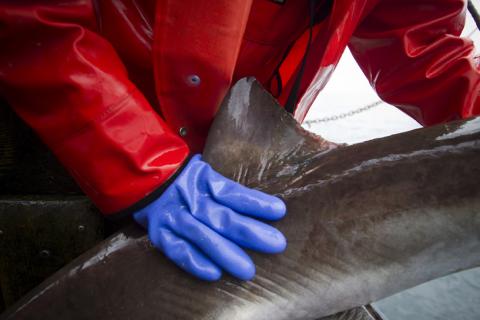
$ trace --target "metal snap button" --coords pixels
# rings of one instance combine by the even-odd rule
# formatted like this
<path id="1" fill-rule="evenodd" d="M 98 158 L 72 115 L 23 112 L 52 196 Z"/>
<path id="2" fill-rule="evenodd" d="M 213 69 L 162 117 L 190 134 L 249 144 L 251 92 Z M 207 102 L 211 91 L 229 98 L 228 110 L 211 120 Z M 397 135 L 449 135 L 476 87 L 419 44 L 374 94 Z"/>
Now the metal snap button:
<path id="1" fill-rule="evenodd" d="M 43 258 L 48 258 L 52 255 L 51 254 L 49 250 L 41 250 L 40 253 L 40 257 Z"/>
<path id="2" fill-rule="evenodd" d="M 194 74 L 190 75 L 187 78 L 188 83 L 192 86 L 198 86 L 201 82 L 201 80 L 199 76 Z"/>
<path id="3" fill-rule="evenodd" d="M 187 128 L 185 127 L 180 127 L 179 130 L 179 135 L 183 137 L 187 135 Z"/>

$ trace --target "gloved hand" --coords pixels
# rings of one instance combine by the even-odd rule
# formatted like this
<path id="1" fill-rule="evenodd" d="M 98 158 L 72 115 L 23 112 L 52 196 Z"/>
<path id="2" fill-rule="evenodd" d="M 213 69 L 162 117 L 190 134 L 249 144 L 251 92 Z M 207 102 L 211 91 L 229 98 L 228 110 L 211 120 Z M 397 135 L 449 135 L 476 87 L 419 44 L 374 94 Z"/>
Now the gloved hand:
<path id="1" fill-rule="evenodd" d="M 246 248 L 265 253 L 280 253 L 286 248 L 286 238 L 276 229 L 254 218 L 276 220 L 283 217 L 286 211 L 285 204 L 278 198 L 246 187 L 224 177 L 212 169 L 210 165 L 203 161 L 200 155 L 195 155 L 174 181 L 158 199 L 134 214 L 134 219 L 148 230 L 150 241 L 170 259 L 182 269 L 204 280 L 219 280 L 223 270 L 240 279 L 248 280 L 254 277 L 255 267 L 251 259 L 240 247 Z"/>

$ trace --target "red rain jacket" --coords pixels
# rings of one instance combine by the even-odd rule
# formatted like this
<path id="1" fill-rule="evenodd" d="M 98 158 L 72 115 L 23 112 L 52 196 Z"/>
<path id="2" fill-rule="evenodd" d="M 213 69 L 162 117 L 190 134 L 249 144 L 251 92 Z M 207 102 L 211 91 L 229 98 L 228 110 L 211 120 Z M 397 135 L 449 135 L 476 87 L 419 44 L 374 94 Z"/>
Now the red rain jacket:
<path id="1" fill-rule="evenodd" d="M 306 48 L 310 22 L 308 0 L 286 0 L 283 4 L 268 0 L 52 0 L 34 1 L 0 0 L 0 93 L 17 113 L 34 129 L 68 169 L 84 191 L 106 215 L 132 208 L 164 185 L 191 153 L 201 151 L 210 125 L 220 103 L 232 83 L 245 76 L 254 76 L 285 104 Z M 315 24 L 312 40 L 299 92 L 300 97 L 295 113 L 296 120 L 302 121 L 314 99 L 326 83 L 347 45 L 372 85 L 383 100 L 396 106 L 424 125 L 431 125 L 480 113 L 480 73 L 472 57 L 474 47 L 471 41 L 459 37 L 465 21 L 466 0 L 334 0 L 326 18 Z M 318 10 L 326 10 L 319 0 Z"/>

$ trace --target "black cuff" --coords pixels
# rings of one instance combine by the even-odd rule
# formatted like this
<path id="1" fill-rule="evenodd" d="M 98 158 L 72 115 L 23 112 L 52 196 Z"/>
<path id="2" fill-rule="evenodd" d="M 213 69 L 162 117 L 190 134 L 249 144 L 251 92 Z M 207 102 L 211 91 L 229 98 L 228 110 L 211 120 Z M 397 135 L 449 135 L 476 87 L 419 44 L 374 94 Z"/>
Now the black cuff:
<path id="1" fill-rule="evenodd" d="M 182 164 L 171 177 L 160 186 L 148 195 L 132 205 L 120 211 L 113 214 L 106 215 L 105 217 L 110 220 L 115 221 L 122 220 L 130 216 L 134 213 L 144 208 L 154 201 L 159 198 L 162 193 L 174 182 L 178 175 L 182 172 L 183 168 L 187 165 L 192 157 L 192 155 L 189 155 Z"/>

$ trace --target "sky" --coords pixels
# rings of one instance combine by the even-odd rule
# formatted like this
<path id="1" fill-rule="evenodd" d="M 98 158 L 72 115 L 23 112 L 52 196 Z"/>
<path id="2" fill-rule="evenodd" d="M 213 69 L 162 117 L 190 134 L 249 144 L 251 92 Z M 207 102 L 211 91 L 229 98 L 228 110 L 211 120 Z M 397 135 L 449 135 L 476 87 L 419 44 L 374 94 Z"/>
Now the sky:
<path id="1" fill-rule="evenodd" d="M 303 126 L 307 129 L 314 132 L 331 141 L 352 144 L 414 129 L 421 127 L 417 122 L 393 106 L 384 103 L 369 110 L 343 119 L 307 125 L 308 121 L 340 114 L 356 109 L 380 99 L 370 85 L 358 66 L 347 48 L 330 80 L 324 89 L 319 95 L 308 113 Z M 462 35 L 466 36 L 476 29 L 475 23 L 467 12 L 467 21 Z M 480 33 L 477 29 L 471 37 L 476 46 L 476 52 L 480 54 Z M 476 8 L 480 7 L 477 3 Z"/>

